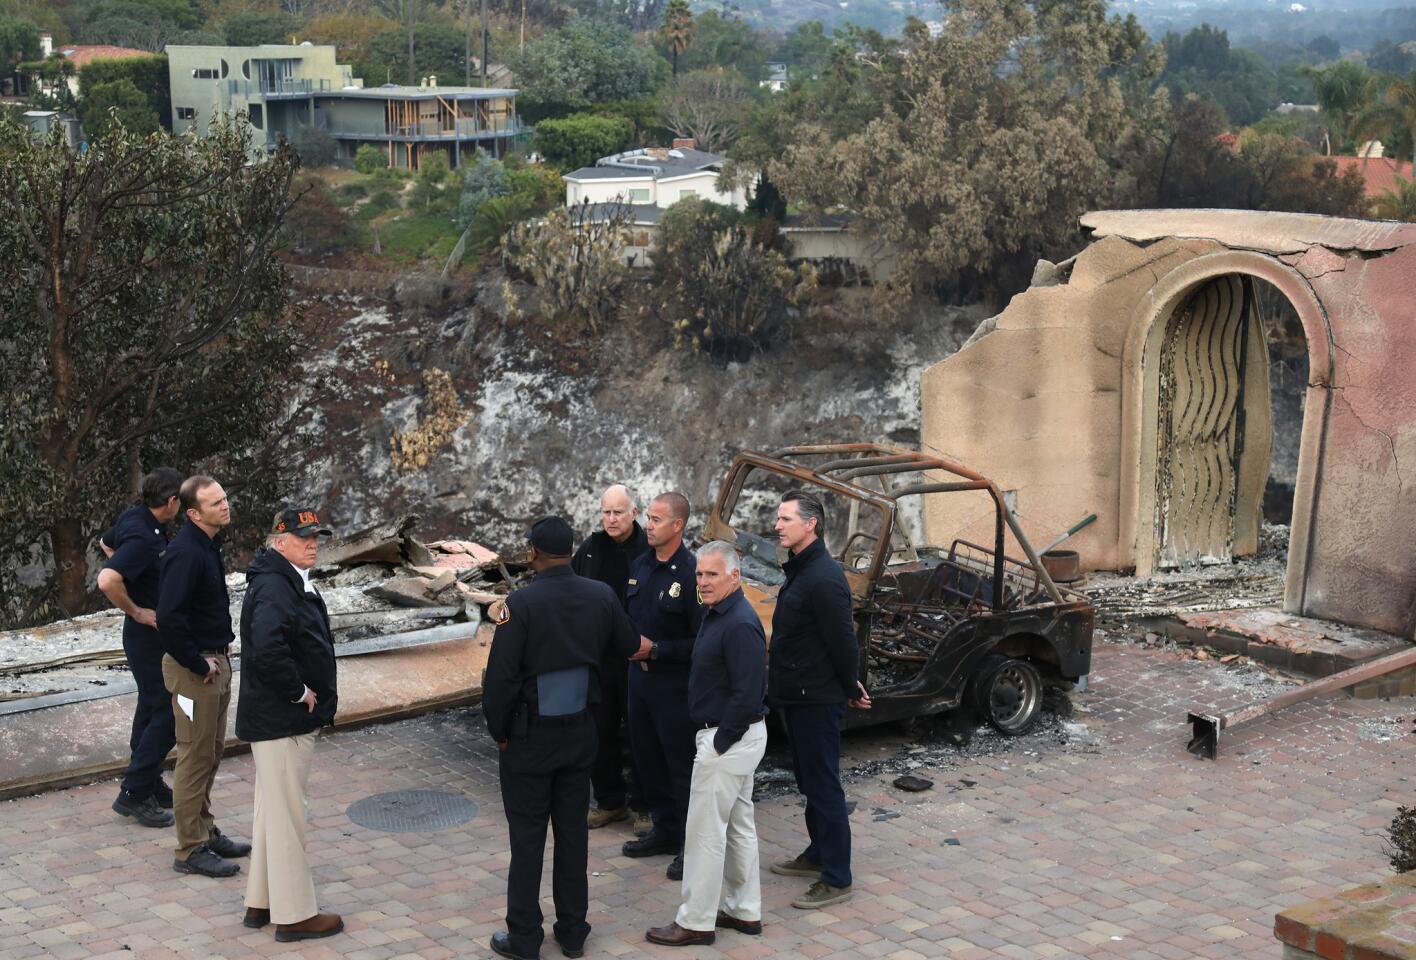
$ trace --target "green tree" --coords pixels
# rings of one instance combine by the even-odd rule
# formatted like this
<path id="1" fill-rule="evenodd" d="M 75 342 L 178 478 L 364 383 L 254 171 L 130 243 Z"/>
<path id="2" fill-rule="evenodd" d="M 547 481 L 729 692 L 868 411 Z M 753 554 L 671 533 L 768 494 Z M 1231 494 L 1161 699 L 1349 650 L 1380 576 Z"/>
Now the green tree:
<path id="1" fill-rule="evenodd" d="M 6 77 L 13 74 L 18 63 L 38 60 L 42 53 L 39 37 L 39 28 L 30 21 L 8 16 L 0 16 L 0 64 L 3 64 L 3 73 Z"/>
<path id="2" fill-rule="evenodd" d="M 673 77 L 678 77 L 679 56 L 691 46 L 693 31 L 693 15 L 687 0 L 669 0 L 659 32 L 660 43 L 669 51 Z"/>
<path id="3" fill-rule="evenodd" d="M 1352 140 L 1356 120 L 1370 105 L 1375 98 L 1372 77 L 1361 65 L 1344 59 L 1326 67 L 1308 68 L 1303 71 L 1311 80 L 1321 113 L 1328 126 L 1328 132 L 1326 153 L 1341 153 L 1353 147 Z"/>
<path id="4" fill-rule="evenodd" d="M 621 152 L 632 142 L 633 128 L 629 121 L 623 118 L 577 114 L 560 119 L 544 120 L 537 124 L 533 143 L 534 149 L 542 155 L 547 163 L 564 171 L 569 171 L 594 164 L 599 158 Z"/>
<path id="5" fill-rule="evenodd" d="M 254 46 L 264 44 L 279 44 L 288 43 L 292 37 L 304 24 L 302 18 L 283 12 L 246 11 L 228 16 L 222 25 L 226 44 L 233 46 Z M 346 56 L 345 51 L 339 51 Z"/>
<path id="6" fill-rule="evenodd" d="M 514 67 L 520 89 L 518 108 L 524 119 L 532 121 L 583 111 L 595 104 L 610 101 L 632 101 L 653 97 L 669 75 L 669 63 L 651 49 L 639 43 L 627 29 L 601 21 L 576 20 L 527 44 L 524 54 L 515 58 Z"/>
<path id="7" fill-rule="evenodd" d="M 1372 79 L 1372 86 L 1377 93 L 1377 99 L 1362 110 L 1352 122 L 1353 132 L 1357 138 L 1364 139 L 1376 137 L 1384 139 L 1388 145 L 1399 139 L 1413 148 L 1413 160 L 1416 161 L 1416 70 L 1404 76 L 1394 75 L 1380 75 Z"/>
<path id="8" fill-rule="evenodd" d="M 317 177 L 305 177 L 293 192 L 296 198 L 285 219 L 283 236 L 297 252 L 319 256 L 326 255 L 346 248 L 361 239 L 350 216 L 335 200 L 325 182 Z"/>
<path id="9" fill-rule="evenodd" d="M 413 28 L 416 77 L 437 76 L 442 83 L 460 83 L 466 72 L 466 37 L 460 29 L 442 24 L 420 23 Z M 386 66 L 395 78 L 409 70 L 407 32 L 400 28 L 393 28 L 376 35 L 370 43 L 370 57 L 372 61 Z M 370 80 L 371 85 L 382 81 L 382 76 Z"/>
<path id="10" fill-rule="evenodd" d="M 128 78 L 93 86 L 84 97 L 80 109 L 80 117 L 87 137 L 104 136 L 115 124 L 136 135 L 152 133 L 159 129 L 159 119 L 146 96 Z"/>
<path id="11" fill-rule="evenodd" d="M 115 125 L 77 154 L 56 137 L 37 143 L 23 124 L 0 124 L 0 327 L 6 331 L 7 347 L 0 351 L 0 380 L 7 386 L 7 416 L 0 426 L 0 610 L 18 610 L 15 571 L 38 551 L 56 570 L 44 599 L 67 615 L 83 610 L 88 545 L 132 494 L 131 476 L 158 463 L 217 471 L 230 490 L 247 487 L 254 514 L 267 504 L 255 485 L 281 483 L 279 452 L 289 448 L 290 367 L 295 357 L 287 278 L 275 250 L 297 161 L 287 149 L 251 163 L 249 134 L 235 125 L 215 127 L 206 138 L 136 135 Z"/>
<path id="12" fill-rule="evenodd" d="M 1163 42 L 1167 57 L 1165 70 L 1159 81 L 1175 95 L 1197 94 L 1220 105 L 1235 124 L 1244 125 L 1257 121 L 1279 104 L 1279 79 L 1274 69 L 1259 56 L 1247 50 L 1232 49 L 1226 32 L 1203 24 L 1183 36 L 1173 33 L 1167 34 Z"/>
<path id="13" fill-rule="evenodd" d="M 952 5 L 938 37 L 916 22 L 906 29 L 903 54 L 888 58 L 889 92 L 883 114 L 843 139 L 833 139 L 821 125 L 798 127 L 796 141 L 766 168 L 791 202 L 817 209 L 839 207 L 861 216 L 876 234 L 899 248 L 897 266 L 885 290 L 884 305 L 898 302 L 888 288 L 936 289 L 961 283 L 995 304 L 1026 283 L 1036 259 L 1073 250 L 1079 239 L 1077 220 L 1082 212 L 1108 201 L 1112 181 L 1111 156 L 1130 119 L 1128 96 L 1145 91 L 1160 69 L 1159 56 L 1133 19 L 1106 18 L 1104 0 L 1051 0 L 1029 4 L 1000 0 L 960 0 Z"/>
<path id="14" fill-rule="evenodd" d="M 333 165 L 337 157 L 337 143 L 331 134 L 323 128 L 308 124 L 297 124 L 288 139 L 292 148 L 299 158 L 303 167 L 312 168 L 327 167 Z"/>
<path id="15" fill-rule="evenodd" d="M 370 144 L 364 144 L 357 148 L 355 155 L 355 169 L 362 174 L 373 174 L 378 171 L 387 169 L 388 164 L 385 152 Z"/>
<path id="16" fill-rule="evenodd" d="M 79 98 L 84 99 L 99 85 L 126 80 L 143 93 L 164 128 L 171 129 L 170 81 L 168 73 L 168 61 L 165 54 L 117 59 L 109 58 L 94 59 L 79 70 Z"/>
<path id="17" fill-rule="evenodd" d="M 443 199 L 446 192 L 446 186 L 449 179 L 450 167 L 446 154 L 440 151 L 434 151 L 422 155 L 410 197 L 410 206 L 416 209 L 428 210 Z"/>
<path id="18" fill-rule="evenodd" d="M 685 50 L 679 61 L 679 70 L 688 71 L 717 67 L 737 72 L 748 82 L 755 84 L 764 78 L 767 55 L 767 46 L 763 38 L 750 25 L 734 17 L 725 17 L 712 9 L 700 14 L 694 21 L 692 47 Z"/>
<path id="19" fill-rule="evenodd" d="M 783 37 L 779 57 L 799 74 L 807 78 L 812 78 L 828 64 L 835 44 L 821 21 L 807 21 L 796 26 Z"/>
<path id="20" fill-rule="evenodd" d="M 471 222 L 480 206 L 488 200 L 506 195 L 512 192 L 505 166 L 498 160 L 479 150 L 471 162 L 463 165 L 463 184 L 459 202 L 459 221 L 465 225 Z"/>

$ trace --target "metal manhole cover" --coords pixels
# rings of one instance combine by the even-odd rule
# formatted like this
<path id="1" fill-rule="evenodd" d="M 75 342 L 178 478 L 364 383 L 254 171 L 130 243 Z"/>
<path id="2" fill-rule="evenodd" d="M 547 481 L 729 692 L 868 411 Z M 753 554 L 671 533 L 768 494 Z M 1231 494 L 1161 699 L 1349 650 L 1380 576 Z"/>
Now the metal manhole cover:
<path id="1" fill-rule="evenodd" d="M 427 790 L 403 790 L 374 795 L 352 804 L 347 810 L 347 815 L 351 821 L 365 828 L 389 832 L 430 832 L 461 824 L 476 816 L 478 809 L 474 802 L 458 794 Z"/>

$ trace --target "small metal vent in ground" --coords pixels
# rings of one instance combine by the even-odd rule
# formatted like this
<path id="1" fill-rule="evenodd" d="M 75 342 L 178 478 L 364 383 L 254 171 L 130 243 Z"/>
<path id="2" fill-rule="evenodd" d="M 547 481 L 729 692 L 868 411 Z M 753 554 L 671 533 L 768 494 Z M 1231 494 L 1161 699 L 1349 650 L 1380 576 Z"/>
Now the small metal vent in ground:
<path id="1" fill-rule="evenodd" d="M 347 815 L 351 821 L 365 828 L 389 832 L 432 832 L 461 824 L 475 817 L 479 809 L 474 802 L 458 794 L 426 790 L 402 790 L 370 796 L 349 806 Z"/>

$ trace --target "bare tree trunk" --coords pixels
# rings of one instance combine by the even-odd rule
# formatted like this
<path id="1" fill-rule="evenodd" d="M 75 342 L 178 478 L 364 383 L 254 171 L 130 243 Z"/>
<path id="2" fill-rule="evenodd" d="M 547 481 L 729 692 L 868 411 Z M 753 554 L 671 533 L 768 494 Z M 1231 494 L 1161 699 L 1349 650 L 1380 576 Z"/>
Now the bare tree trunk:
<path id="1" fill-rule="evenodd" d="M 481 43 L 481 87 L 486 88 L 488 84 L 489 34 L 488 11 L 487 0 L 481 0 L 481 28 L 482 32 Z"/>
<path id="2" fill-rule="evenodd" d="M 83 541 L 81 523 L 76 517 L 59 517 L 50 526 L 51 544 L 59 588 L 59 604 L 66 616 L 73 616 L 83 612 L 87 604 L 87 589 L 86 585 L 87 561 L 85 545 Z"/>

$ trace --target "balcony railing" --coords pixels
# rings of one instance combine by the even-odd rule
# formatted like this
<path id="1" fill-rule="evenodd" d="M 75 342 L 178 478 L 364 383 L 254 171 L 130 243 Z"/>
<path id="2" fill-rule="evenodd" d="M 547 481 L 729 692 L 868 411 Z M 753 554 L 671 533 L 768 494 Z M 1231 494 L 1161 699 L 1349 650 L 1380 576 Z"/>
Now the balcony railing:
<path id="1" fill-rule="evenodd" d="M 490 123 L 485 123 L 475 118 L 465 118 L 457 121 L 452 125 L 446 125 L 436 120 L 427 120 L 412 124 L 390 124 L 386 134 L 401 137 L 436 138 L 446 138 L 450 139 L 483 135 L 491 136 L 512 135 L 519 133 L 521 128 L 516 118 L 506 118 L 498 117 L 492 119 Z"/>
<path id="2" fill-rule="evenodd" d="M 333 89 L 331 82 L 327 80 L 295 79 L 291 78 L 271 81 L 228 80 L 231 95 L 249 98 L 258 97 L 309 96 L 314 93 L 327 92 Z"/>

